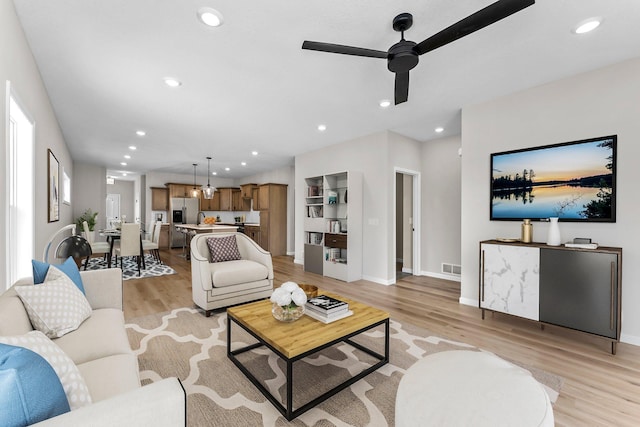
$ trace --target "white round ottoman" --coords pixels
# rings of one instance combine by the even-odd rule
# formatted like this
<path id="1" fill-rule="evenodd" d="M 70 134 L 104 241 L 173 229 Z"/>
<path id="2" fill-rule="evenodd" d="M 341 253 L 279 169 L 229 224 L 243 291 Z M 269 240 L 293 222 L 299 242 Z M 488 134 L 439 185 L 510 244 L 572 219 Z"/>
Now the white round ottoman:
<path id="1" fill-rule="evenodd" d="M 529 372 L 490 353 L 470 351 L 446 351 L 430 355 L 419 361 L 409 368 L 399 384 L 396 400 L 395 419 L 397 427 L 439 426 L 519 426 L 554 426 L 553 412 L 549 398 L 542 385 L 535 380 Z"/>

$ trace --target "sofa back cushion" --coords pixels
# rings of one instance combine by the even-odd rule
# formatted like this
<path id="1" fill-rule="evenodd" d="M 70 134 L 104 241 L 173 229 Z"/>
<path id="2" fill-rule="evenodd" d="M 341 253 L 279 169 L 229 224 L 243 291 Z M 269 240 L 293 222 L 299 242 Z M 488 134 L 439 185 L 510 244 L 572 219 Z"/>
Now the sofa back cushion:
<path id="1" fill-rule="evenodd" d="M 241 258 L 235 235 L 229 235 L 222 237 L 210 237 L 206 239 L 210 254 L 210 259 L 212 263 L 240 260 Z"/>
<path id="2" fill-rule="evenodd" d="M 22 302 L 15 291 L 14 286 L 5 292 L 0 297 L 0 336 L 19 335 L 25 334 L 33 330 L 30 320 Z"/>

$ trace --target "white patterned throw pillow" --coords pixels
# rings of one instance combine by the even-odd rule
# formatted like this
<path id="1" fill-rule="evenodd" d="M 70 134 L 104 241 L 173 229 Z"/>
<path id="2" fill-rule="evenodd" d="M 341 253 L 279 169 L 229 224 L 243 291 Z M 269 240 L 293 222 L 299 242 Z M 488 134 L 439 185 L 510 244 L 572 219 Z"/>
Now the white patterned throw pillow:
<path id="1" fill-rule="evenodd" d="M 77 367 L 61 348 L 39 331 L 32 331 L 24 335 L 0 337 L 0 343 L 27 348 L 43 357 L 51 366 L 59 378 L 68 401 L 71 410 L 77 409 L 92 402 L 90 394 L 87 386 Z"/>
<path id="2" fill-rule="evenodd" d="M 15 289 L 24 305 L 34 329 L 41 331 L 49 338 L 58 338 L 69 332 L 76 330 L 92 313 L 92 309 L 83 293 L 79 290 L 69 277 L 53 265 L 49 269 L 45 280 L 42 284 L 30 286 L 16 286 Z"/>

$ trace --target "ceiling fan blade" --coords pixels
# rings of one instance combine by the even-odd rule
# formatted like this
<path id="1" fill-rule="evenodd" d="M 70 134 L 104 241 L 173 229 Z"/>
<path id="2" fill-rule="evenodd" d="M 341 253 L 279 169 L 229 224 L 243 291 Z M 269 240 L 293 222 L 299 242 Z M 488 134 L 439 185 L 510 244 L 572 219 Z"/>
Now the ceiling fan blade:
<path id="1" fill-rule="evenodd" d="M 388 56 L 387 52 L 370 49 L 355 47 L 320 42 L 304 41 L 302 45 L 302 49 L 313 50 L 325 52 L 367 57 L 380 58 L 386 59 Z"/>
<path id="2" fill-rule="evenodd" d="M 429 52 L 463 37 L 481 29 L 507 17 L 525 8 L 535 4 L 535 0 L 500 0 L 467 17 L 432 36 L 420 43 L 415 47 L 415 51 L 420 55 Z"/>
<path id="3" fill-rule="evenodd" d="M 409 81 L 409 72 L 396 73 L 395 82 L 395 105 L 402 103 L 407 101 L 408 97 Z"/>

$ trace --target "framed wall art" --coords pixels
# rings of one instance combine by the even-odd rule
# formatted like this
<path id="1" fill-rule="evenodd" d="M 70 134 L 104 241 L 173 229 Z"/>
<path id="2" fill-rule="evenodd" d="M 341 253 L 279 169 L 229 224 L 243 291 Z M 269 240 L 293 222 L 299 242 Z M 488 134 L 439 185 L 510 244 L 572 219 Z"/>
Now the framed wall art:
<path id="1" fill-rule="evenodd" d="M 60 195 L 59 178 L 59 163 L 52 151 L 48 148 L 48 171 L 47 175 L 48 181 L 47 185 L 48 203 L 48 222 L 54 222 L 59 221 Z"/>

